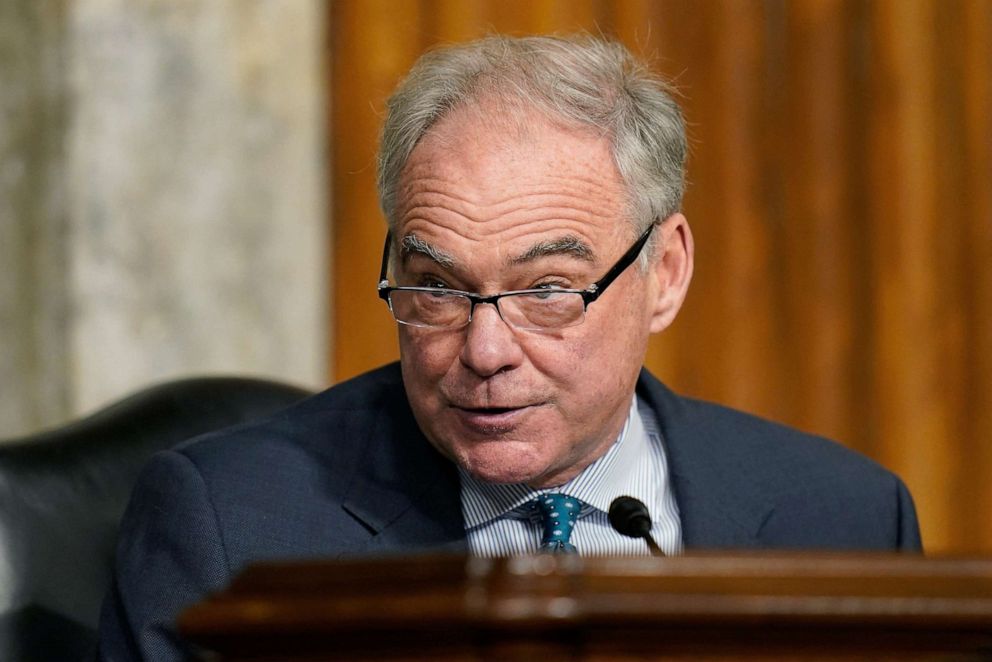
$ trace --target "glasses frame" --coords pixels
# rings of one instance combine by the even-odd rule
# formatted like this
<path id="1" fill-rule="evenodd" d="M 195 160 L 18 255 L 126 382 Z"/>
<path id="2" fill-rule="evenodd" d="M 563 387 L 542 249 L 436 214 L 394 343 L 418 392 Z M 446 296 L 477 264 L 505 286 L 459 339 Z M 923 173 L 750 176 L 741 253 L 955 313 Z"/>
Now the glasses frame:
<path id="1" fill-rule="evenodd" d="M 390 286 L 388 280 L 388 262 L 391 251 L 391 231 L 386 234 L 377 289 L 379 298 L 384 300 L 398 323 L 424 328 L 449 329 L 462 328 L 471 323 L 476 306 L 482 304 L 492 304 L 504 322 L 515 328 L 538 331 L 545 330 L 550 331 L 565 327 L 519 327 L 505 320 L 497 302 L 504 297 L 548 293 L 548 289 L 542 288 L 507 291 L 488 296 L 454 289 L 406 286 Z M 431 292 L 462 296 L 468 299 L 471 304 L 467 321 L 463 325 L 447 327 L 435 327 L 424 325 L 416 325 L 396 319 L 389 296 L 394 291 Z M 637 258 L 659 222 L 655 220 L 606 273 L 603 277 L 584 289 L 555 288 L 551 291 L 558 293 L 580 294 L 583 301 L 583 316 L 589 305 L 597 300 L 606 290 Z"/>

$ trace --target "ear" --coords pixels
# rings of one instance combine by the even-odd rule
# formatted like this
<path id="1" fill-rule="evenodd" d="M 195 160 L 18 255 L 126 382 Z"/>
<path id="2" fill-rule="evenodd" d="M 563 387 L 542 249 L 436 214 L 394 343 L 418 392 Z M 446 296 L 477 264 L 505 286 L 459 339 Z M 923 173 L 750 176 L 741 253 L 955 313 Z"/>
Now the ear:
<path id="1" fill-rule="evenodd" d="M 652 302 L 653 306 L 650 327 L 651 334 L 661 332 L 673 322 L 684 301 L 693 273 L 694 257 L 694 244 L 692 235 L 686 219 L 681 213 L 676 213 L 664 220 L 656 231 L 661 234 L 656 242 L 654 260 L 650 268 Z"/>

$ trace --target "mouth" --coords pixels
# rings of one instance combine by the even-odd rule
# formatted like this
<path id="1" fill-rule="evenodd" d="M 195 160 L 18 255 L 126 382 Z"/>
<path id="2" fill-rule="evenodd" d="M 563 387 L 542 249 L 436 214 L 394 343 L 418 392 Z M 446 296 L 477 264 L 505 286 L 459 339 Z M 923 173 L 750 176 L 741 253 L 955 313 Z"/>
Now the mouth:
<path id="1" fill-rule="evenodd" d="M 518 426 L 527 415 L 539 405 L 528 404 L 526 405 L 485 406 L 478 407 L 453 405 L 452 409 L 458 418 L 465 427 L 478 433 L 488 436 L 508 433 Z"/>
<path id="2" fill-rule="evenodd" d="M 490 407 L 455 407 L 470 414 L 491 415 L 497 415 L 522 409 L 527 405 L 522 406 Z"/>

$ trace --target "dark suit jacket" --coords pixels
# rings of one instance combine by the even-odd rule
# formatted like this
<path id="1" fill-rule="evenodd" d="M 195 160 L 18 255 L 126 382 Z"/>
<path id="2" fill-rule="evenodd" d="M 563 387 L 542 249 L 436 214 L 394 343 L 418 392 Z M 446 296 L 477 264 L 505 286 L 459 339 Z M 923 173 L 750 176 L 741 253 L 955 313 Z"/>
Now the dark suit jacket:
<path id="1" fill-rule="evenodd" d="M 216 432 L 155 456 L 142 474 L 122 523 L 114 583 L 104 606 L 100 628 L 101 660 L 180 659 L 182 649 L 171 629 L 179 610 L 224 585 L 247 563 L 258 560 L 466 549 L 456 469 L 424 439 L 409 408 L 397 363 L 315 395 L 264 422 Z M 715 405 L 678 397 L 644 370 L 637 391 L 656 412 L 664 438 L 686 548 L 920 549 L 919 533 L 911 497 L 898 478 L 867 459 L 833 443 Z"/>

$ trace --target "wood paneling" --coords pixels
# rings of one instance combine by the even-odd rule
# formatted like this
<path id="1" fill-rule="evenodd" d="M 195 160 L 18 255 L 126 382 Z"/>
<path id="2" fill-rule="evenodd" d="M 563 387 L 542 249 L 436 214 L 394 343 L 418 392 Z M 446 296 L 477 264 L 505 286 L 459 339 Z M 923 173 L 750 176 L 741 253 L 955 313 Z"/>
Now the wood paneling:
<path id="1" fill-rule="evenodd" d="M 397 357 L 395 328 L 373 289 L 384 227 L 376 202 L 373 177 L 376 137 L 385 96 L 420 52 L 434 44 L 461 41 L 495 31 L 514 33 L 585 30 L 617 36 L 676 83 L 687 116 L 692 146 L 685 210 L 697 238 L 697 271 L 688 300 L 677 324 L 651 343 L 647 364 L 682 393 L 725 402 L 838 440 L 898 472 L 909 484 L 920 512 L 926 546 L 933 551 L 992 551 L 992 200 L 992 3 L 985 0 L 640 0 L 618 1 L 505 0 L 335 1 L 330 23 L 333 99 L 334 292 L 335 341 L 332 376 L 340 380 Z"/>

